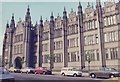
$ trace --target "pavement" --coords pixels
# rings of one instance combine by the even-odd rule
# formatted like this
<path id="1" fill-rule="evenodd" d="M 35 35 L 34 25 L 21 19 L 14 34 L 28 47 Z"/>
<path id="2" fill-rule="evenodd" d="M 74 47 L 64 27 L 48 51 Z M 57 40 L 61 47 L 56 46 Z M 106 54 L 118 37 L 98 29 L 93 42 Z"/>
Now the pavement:
<path id="1" fill-rule="evenodd" d="M 15 82 L 46 82 L 44 81 L 49 82 L 62 82 L 60 81 L 65 82 L 120 82 L 120 80 L 117 79 L 120 79 L 120 78 L 112 78 L 108 79 L 96 78 L 90 78 L 88 74 L 89 73 L 83 73 L 83 77 L 72 77 L 62 76 L 61 77 L 60 72 L 53 72 L 53 75 L 48 75 L 36 74 L 32 74 L 18 73 L 11 73 L 14 77 L 15 78 Z"/>

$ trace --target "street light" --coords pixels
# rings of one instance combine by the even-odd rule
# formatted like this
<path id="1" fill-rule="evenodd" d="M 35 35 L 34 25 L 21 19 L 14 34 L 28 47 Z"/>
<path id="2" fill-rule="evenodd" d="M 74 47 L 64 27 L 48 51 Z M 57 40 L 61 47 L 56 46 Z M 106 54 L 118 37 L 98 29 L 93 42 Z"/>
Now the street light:
<path id="1" fill-rule="evenodd" d="M 54 67 L 55 58 L 56 58 L 55 54 L 51 54 L 53 55 L 49 55 L 48 60 L 50 64 L 50 69 L 51 71 Z"/>
<path id="2" fill-rule="evenodd" d="M 23 55 L 21 62 L 22 66 L 25 62 L 26 64 L 25 58 Z"/>
<path id="3" fill-rule="evenodd" d="M 90 62 L 91 64 L 90 54 L 87 54 L 87 55 L 88 67 L 89 73 L 90 71 Z"/>

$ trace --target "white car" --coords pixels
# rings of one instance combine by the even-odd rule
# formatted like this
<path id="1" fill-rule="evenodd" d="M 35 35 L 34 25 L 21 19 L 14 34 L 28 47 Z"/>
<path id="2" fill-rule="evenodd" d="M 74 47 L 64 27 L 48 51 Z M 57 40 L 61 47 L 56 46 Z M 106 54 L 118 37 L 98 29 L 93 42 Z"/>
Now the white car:
<path id="1" fill-rule="evenodd" d="M 78 76 L 82 76 L 82 72 L 79 70 L 75 68 L 71 67 L 64 67 L 63 69 L 62 67 L 60 74 L 64 76 L 72 76 L 77 77 Z"/>
<path id="2" fill-rule="evenodd" d="M 26 67 L 26 68 L 21 69 L 21 73 L 28 73 L 26 74 L 30 73 L 34 73 L 34 69 L 30 67 Z"/>
<path id="3" fill-rule="evenodd" d="M 5 68 L 1 67 L 0 68 L 0 82 L 15 82 L 14 77 L 10 74 L 9 73 Z"/>

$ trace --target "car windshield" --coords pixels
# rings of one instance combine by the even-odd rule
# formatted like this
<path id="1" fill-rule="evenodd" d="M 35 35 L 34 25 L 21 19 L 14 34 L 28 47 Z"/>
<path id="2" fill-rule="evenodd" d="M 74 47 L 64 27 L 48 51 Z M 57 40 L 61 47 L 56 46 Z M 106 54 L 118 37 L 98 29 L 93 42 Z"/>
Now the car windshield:
<path id="1" fill-rule="evenodd" d="M 114 68 L 109 69 L 112 71 L 118 71 Z"/>
<path id="2" fill-rule="evenodd" d="M 74 68 L 71 70 L 75 71 L 79 71 L 79 69 Z"/>
<path id="3" fill-rule="evenodd" d="M 47 70 L 47 68 L 45 67 L 40 67 L 39 69 L 43 70 Z"/>
<path id="4" fill-rule="evenodd" d="M 104 71 L 118 71 L 114 68 L 102 68 L 99 70 Z"/>

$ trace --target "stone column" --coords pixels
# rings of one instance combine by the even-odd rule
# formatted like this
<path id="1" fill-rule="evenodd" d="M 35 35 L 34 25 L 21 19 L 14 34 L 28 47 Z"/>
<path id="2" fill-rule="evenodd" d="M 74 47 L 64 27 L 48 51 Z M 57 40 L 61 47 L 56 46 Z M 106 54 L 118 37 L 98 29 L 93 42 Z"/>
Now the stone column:
<path id="1" fill-rule="evenodd" d="M 99 52 L 101 56 L 102 62 L 102 67 L 106 67 L 105 53 L 104 42 L 104 36 L 103 29 L 104 27 L 103 22 L 103 18 L 102 9 L 101 5 L 100 0 L 96 0 L 96 7 L 97 15 L 98 29 L 98 34 L 99 44 L 98 42 L 99 48 Z"/>
<path id="2" fill-rule="evenodd" d="M 81 60 L 80 67 L 81 65 L 81 69 L 85 68 L 85 61 L 84 58 L 85 60 L 84 56 L 85 58 L 84 51 L 84 41 L 83 28 L 83 13 L 81 3 L 79 3 L 78 10 L 78 28 L 79 42 L 79 52 Z"/>
<path id="3" fill-rule="evenodd" d="M 5 58 L 5 48 L 6 44 L 7 34 L 5 32 L 3 43 L 2 56 L 2 66 L 3 68 L 5 64 L 5 60 L 4 62 Z"/>
<path id="4" fill-rule="evenodd" d="M 14 29 L 10 28 L 9 37 L 9 47 L 8 45 L 9 49 L 8 53 L 9 59 L 9 67 L 11 67 L 12 63 L 12 53 L 13 49 L 12 51 L 13 47 L 13 30 Z"/>
<path id="5" fill-rule="evenodd" d="M 38 51 L 37 56 L 37 67 L 42 67 L 42 59 L 43 61 L 42 56 L 42 40 L 43 28 L 43 23 L 42 16 L 40 20 L 40 25 L 38 27 L 38 38 L 37 36 L 38 40 L 38 44 L 37 51 Z"/>
<path id="6" fill-rule="evenodd" d="M 63 30 L 62 34 L 63 32 L 63 38 L 62 36 L 63 42 L 63 65 L 64 67 L 68 67 L 68 46 L 67 33 L 67 24 L 68 22 L 66 9 L 64 7 L 63 18 L 63 26 L 62 30 L 63 28 L 62 32 Z"/>
<path id="7" fill-rule="evenodd" d="M 30 27 L 25 27 L 24 30 L 24 62 L 23 66 L 26 67 L 30 66 L 29 65 L 29 54 L 30 50 L 29 52 L 30 45 L 29 47 L 30 34 Z"/>
<path id="8" fill-rule="evenodd" d="M 49 33 L 50 33 L 49 36 L 50 34 L 49 41 L 49 46 L 50 56 L 49 54 L 50 58 L 50 69 L 51 71 L 54 67 L 54 25 L 55 27 L 54 22 L 54 18 L 53 13 L 52 11 L 50 18 L 50 21 L 49 26 L 50 26 L 49 30 L 50 28 Z"/>

